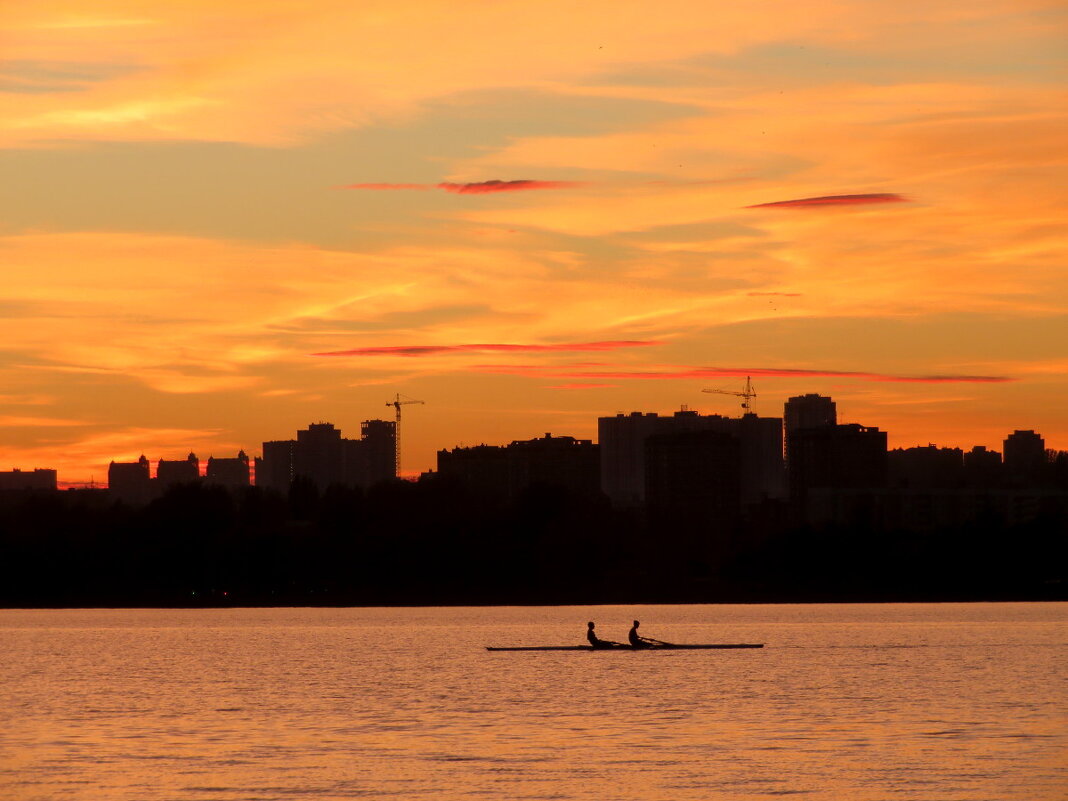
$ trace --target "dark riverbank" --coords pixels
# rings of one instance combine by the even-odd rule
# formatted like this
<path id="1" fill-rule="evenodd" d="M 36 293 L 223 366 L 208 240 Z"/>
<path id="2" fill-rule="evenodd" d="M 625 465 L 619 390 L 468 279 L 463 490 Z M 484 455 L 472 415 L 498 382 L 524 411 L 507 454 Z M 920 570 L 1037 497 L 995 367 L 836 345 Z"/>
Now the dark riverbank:
<path id="1" fill-rule="evenodd" d="M 696 603 L 1024 601 L 1068 600 L 1068 535 L 1062 522 L 1038 519 L 1012 527 L 994 522 L 968 528 L 901 532 L 843 528 L 816 531 L 792 525 L 786 512 L 761 515 L 733 527 L 713 527 L 682 519 L 667 527 L 635 511 L 613 510 L 603 498 L 535 487 L 511 501 L 481 496 L 446 481 L 383 484 L 368 491 L 335 487 L 321 493 L 298 483 L 287 496 L 254 488 L 235 493 L 203 485 L 179 486 L 142 508 L 118 504 L 99 493 L 60 493 L 6 497 L 0 505 L 0 607 L 410 606 Z"/>

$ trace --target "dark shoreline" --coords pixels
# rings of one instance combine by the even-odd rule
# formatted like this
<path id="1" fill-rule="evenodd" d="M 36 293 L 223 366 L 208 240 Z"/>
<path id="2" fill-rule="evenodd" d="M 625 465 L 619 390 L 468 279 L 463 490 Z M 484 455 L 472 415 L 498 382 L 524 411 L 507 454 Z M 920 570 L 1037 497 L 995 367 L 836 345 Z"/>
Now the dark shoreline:
<path id="1" fill-rule="evenodd" d="M 506 599 L 481 601 L 458 599 L 449 601 L 427 598 L 401 602 L 353 602 L 292 598 L 283 601 L 258 603 L 247 599 L 238 599 L 230 603 L 122 603 L 119 598 L 109 602 L 49 602 L 25 603 L 0 601 L 0 610 L 172 609 L 177 610 L 216 609 L 250 609 L 321 608 L 346 609 L 369 608 L 453 608 L 603 606 L 741 605 L 758 605 L 945 604 L 1022 603 L 1068 603 L 1068 590 L 1046 594 L 990 594 L 970 596 L 948 595 L 923 595 L 830 597 L 817 595 L 805 596 L 694 598 L 678 598 L 667 600 L 609 598 L 597 600 L 526 600 Z"/>
<path id="2" fill-rule="evenodd" d="M 322 493 L 295 484 L 288 496 L 255 488 L 237 493 L 199 485 L 180 485 L 145 506 L 129 506 L 89 492 L 5 498 L 0 505 L 0 608 L 131 608 L 517 606 L 625 604 L 921 603 L 1068 601 L 1068 521 L 1039 515 L 1022 524 L 993 519 L 972 526 L 890 531 L 865 525 L 813 529 L 793 522 L 787 507 L 775 507 L 730 527 L 681 516 L 666 524 L 635 510 L 612 509 L 605 497 L 537 486 L 510 501 L 483 496 L 447 482 L 395 482 L 364 491 L 333 487 Z"/>

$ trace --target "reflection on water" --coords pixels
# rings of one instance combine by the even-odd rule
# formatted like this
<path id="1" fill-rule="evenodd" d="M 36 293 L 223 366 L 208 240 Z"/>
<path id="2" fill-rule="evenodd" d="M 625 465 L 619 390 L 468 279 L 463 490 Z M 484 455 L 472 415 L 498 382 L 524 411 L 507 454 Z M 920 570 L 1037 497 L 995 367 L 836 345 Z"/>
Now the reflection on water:
<path id="1" fill-rule="evenodd" d="M 1064 799 L 1068 790 L 1068 604 L 578 607 L 534 608 L 0 611 L 0 796 L 4 799 L 174 799 L 409 798 L 566 799 L 766 799 L 786 795 L 815 799 Z M 634 616 L 647 636 L 678 642 L 766 642 L 764 650 L 486 653 L 484 645 L 581 644 L 590 618 L 603 637 L 623 640 Z"/>

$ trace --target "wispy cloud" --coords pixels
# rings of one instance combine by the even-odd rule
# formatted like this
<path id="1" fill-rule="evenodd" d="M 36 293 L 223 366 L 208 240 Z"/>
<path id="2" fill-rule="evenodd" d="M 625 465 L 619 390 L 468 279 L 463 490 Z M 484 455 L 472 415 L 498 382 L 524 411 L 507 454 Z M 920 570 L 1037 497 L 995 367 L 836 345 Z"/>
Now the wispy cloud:
<path id="1" fill-rule="evenodd" d="M 492 180 L 480 182 L 458 183 L 444 183 L 437 185 L 446 191 L 461 194 L 476 194 L 547 189 L 564 189 L 582 186 L 583 182 L 562 181 L 523 180 Z"/>
<path id="2" fill-rule="evenodd" d="M 657 380 L 714 379 L 732 377 L 790 378 L 807 377 L 853 378 L 861 380 L 883 382 L 926 383 L 1000 383 L 1017 380 L 1007 376 L 960 375 L 897 375 L 859 371 L 749 367 L 739 368 L 717 367 L 683 368 L 668 370 L 585 371 L 563 370 L 553 367 L 542 367 L 527 365 L 477 365 L 474 369 L 491 373 L 579 379 L 623 380 Z"/>
<path id="3" fill-rule="evenodd" d="M 43 428 L 58 427 L 72 427 L 93 425 L 84 421 L 71 419 L 34 416 L 9 416 L 0 416 L 0 428 L 13 427 L 39 427 Z"/>
<path id="4" fill-rule="evenodd" d="M 748 296 L 757 297 L 769 296 L 788 297 L 800 297 L 804 293 L 794 292 L 762 291 L 752 291 L 747 293 Z"/>
<path id="5" fill-rule="evenodd" d="M 509 180 L 494 179 L 480 182 L 443 182 L 435 184 L 391 183 L 360 183 L 342 186 L 346 189 L 373 190 L 414 190 L 423 191 L 435 189 L 457 194 L 486 194 L 508 192 L 538 190 L 567 189 L 583 186 L 585 182 L 534 180 L 527 179 Z"/>
<path id="6" fill-rule="evenodd" d="M 745 208 L 808 208 L 830 206 L 846 206 L 905 202 L 909 199 L 895 193 L 870 193 L 866 194 L 857 194 L 822 196 L 769 202 L 751 205 Z"/>
<path id="7" fill-rule="evenodd" d="M 49 405 L 55 401 L 55 397 L 50 395 L 38 394 L 0 394 L 0 404 L 17 405 L 27 405 L 34 406 Z"/>
<path id="8" fill-rule="evenodd" d="M 575 382 L 556 385 L 551 385 L 546 388 L 551 389 L 561 389 L 566 390 L 583 389 L 604 388 L 608 388 L 616 386 L 615 384 L 607 383 L 593 383 Z"/>
<path id="9" fill-rule="evenodd" d="M 462 352 L 555 352 L 606 351 L 624 348 L 640 347 L 656 345 L 661 343 L 651 340 L 620 340 L 579 343 L 527 344 L 497 343 L 442 345 L 385 346 L 359 348 L 347 350 L 313 353 L 312 356 L 326 356 L 339 357 L 397 355 L 404 356 L 422 356 Z"/>
<path id="10" fill-rule="evenodd" d="M 128 75 L 140 71 L 144 67 L 129 64 L 83 61 L 70 61 L 16 59 L 0 61 L 0 92 L 26 94 L 45 94 L 88 90 L 92 85 Z"/>

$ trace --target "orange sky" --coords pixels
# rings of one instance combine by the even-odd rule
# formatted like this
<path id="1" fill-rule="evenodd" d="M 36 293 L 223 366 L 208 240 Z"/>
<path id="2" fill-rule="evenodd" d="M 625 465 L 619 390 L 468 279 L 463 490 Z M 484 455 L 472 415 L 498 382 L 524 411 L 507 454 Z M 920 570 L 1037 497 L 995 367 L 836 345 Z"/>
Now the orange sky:
<path id="1" fill-rule="evenodd" d="M 0 265 L 0 468 L 56 467 L 63 481 L 101 480 L 111 459 L 228 456 L 324 419 L 356 437 L 360 420 L 391 415 L 385 404 L 397 391 L 427 403 L 405 409 L 405 472 L 430 468 L 438 448 L 556 434 L 595 437 L 597 416 L 632 410 L 737 413 L 733 398 L 700 393 L 703 387 L 738 389 L 751 370 L 760 414 L 779 416 L 788 396 L 816 391 L 836 398 L 841 420 L 886 428 L 892 445 L 996 446 L 1014 428 L 1034 428 L 1054 447 L 1068 448 L 1068 262 L 1066 255 L 1068 11 L 1058 2 L 585 2 L 245 2 L 37 0 L 0 9 Z"/>

